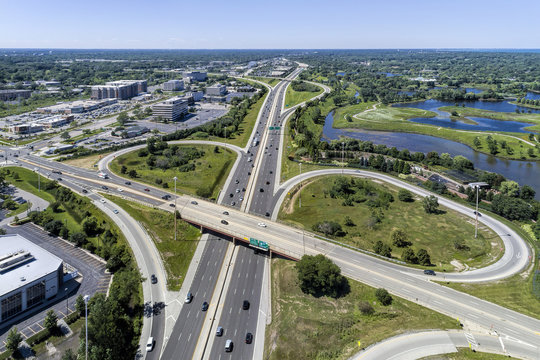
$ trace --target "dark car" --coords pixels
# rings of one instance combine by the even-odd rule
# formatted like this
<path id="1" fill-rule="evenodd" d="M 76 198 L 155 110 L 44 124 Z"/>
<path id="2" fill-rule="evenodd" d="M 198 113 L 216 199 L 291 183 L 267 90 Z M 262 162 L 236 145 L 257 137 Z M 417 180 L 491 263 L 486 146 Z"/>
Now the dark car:
<path id="1" fill-rule="evenodd" d="M 165 196 L 164 194 L 161 198 L 165 200 L 167 200 L 172 196 L 167 194 Z"/>
<path id="2" fill-rule="evenodd" d="M 478 212 L 478 213 L 475 211 L 473 211 L 474 214 L 480 216 L 478 217 L 482 216 L 482 214 Z"/>
<path id="3" fill-rule="evenodd" d="M 149 192 L 150 192 L 150 189 L 149 188 L 145 188 L 144 191 Z"/>
<path id="4" fill-rule="evenodd" d="M 264 192 L 264 189 L 262 188 L 259 189 L 260 192 Z"/>
<path id="5" fill-rule="evenodd" d="M 245 343 L 247 344 L 251 344 L 253 339 L 253 334 L 249 332 L 246 334 Z"/>
<path id="6" fill-rule="evenodd" d="M 229 196 L 232 198 L 234 196 L 233 192 L 232 194 L 231 192 Z"/>
<path id="7" fill-rule="evenodd" d="M 435 271 L 431 270 L 424 270 L 424 274 L 427 275 L 429 275 L 436 276 L 436 275 Z"/>
<path id="8" fill-rule="evenodd" d="M 106 186 L 102 186 L 102 189 L 107 190 L 108 190 L 108 187 Z"/>
<path id="9" fill-rule="evenodd" d="M 209 306 L 208 302 L 204 301 L 206 302 L 203 302 L 201 310 L 203 311 L 207 311 Z"/>
<path id="10" fill-rule="evenodd" d="M 265 214 L 266 217 L 269 217 L 270 215 L 269 211 L 268 213 L 267 211 Z"/>
<path id="11" fill-rule="evenodd" d="M 62 178 L 60 177 L 56 179 L 59 181 L 62 181 Z"/>
<path id="12" fill-rule="evenodd" d="M 125 184 L 126 185 L 131 185 L 131 182 L 130 181 L 126 181 Z"/>
<path id="13" fill-rule="evenodd" d="M 244 300 L 243 302 L 242 309 L 244 310 L 248 310 L 250 306 L 250 304 L 248 300 Z"/>
<path id="14" fill-rule="evenodd" d="M 196 205 L 198 205 L 197 201 L 191 201 L 191 204 Z"/>
<path id="15" fill-rule="evenodd" d="M 82 193 L 87 193 L 89 192 L 85 189 L 82 189 Z"/>
<path id="16" fill-rule="evenodd" d="M 156 284 L 157 282 L 157 278 L 154 273 L 153 275 L 152 273 L 151 278 L 151 282 L 152 284 Z"/>
<path id="17" fill-rule="evenodd" d="M 224 211 L 223 214 L 225 215 L 229 215 L 229 212 L 228 211 Z"/>
<path id="18" fill-rule="evenodd" d="M 170 203 L 169 206 L 171 207 L 175 207 L 175 204 L 174 203 Z"/>
<path id="19" fill-rule="evenodd" d="M 228 225 L 228 222 L 225 220 L 221 220 L 221 223 L 225 225 Z"/>

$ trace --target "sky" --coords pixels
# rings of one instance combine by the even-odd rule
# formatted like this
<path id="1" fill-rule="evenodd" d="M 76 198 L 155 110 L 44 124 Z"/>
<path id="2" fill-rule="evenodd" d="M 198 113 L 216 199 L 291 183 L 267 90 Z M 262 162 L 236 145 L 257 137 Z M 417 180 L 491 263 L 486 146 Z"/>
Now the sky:
<path id="1" fill-rule="evenodd" d="M 367 0 L 203 0 L 90 0 L 0 0 L 0 48 L 167 49 L 329 49 L 428 48 L 540 48 L 540 0 Z"/>

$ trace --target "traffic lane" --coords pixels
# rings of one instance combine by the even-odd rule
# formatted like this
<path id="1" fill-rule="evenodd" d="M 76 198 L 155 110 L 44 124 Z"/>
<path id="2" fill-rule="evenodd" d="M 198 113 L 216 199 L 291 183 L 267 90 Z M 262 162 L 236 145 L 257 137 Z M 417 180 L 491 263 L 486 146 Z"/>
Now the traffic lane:
<path id="1" fill-rule="evenodd" d="M 245 337 L 247 332 L 251 332 L 256 337 L 256 323 L 257 325 L 261 289 L 262 289 L 262 279 L 264 268 L 264 255 L 254 255 L 254 250 L 244 245 L 239 245 L 237 259 L 231 277 L 231 281 L 228 287 L 221 317 L 217 323 L 224 328 L 224 334 L 220 337 L 216 337 L 210 355 L 210 359 L 223 358 L 221 359 L 233 358 L 250 359 L 253 355 L 253 344 L 245 344 Z M 224 352 L 225 344 L 227 339 L 232 339 L 234 346 L 233 352 L 229 353 Z M 250 301 L 250 306 L 248 310 L 242 309 L 244 299 Z"/>
<path id="2" fill-rule="evenodd" d="M 192 292 L 193 296 L 191 303 L 183 305 L 179 315 L 176 320 L 175 325 L 162 356 L 163 359 L 191 359 L 201 332 L 202 324 L 207 313 L 201 311 L 202 305 L 204 301 L 209 302 L 212 296 L 228 245 L 228 241 L 211 235 L 205 246 L 203 254 L 197 268 L 190 291 Z M 178 299 L 183 302 L 185 299 Z"/>

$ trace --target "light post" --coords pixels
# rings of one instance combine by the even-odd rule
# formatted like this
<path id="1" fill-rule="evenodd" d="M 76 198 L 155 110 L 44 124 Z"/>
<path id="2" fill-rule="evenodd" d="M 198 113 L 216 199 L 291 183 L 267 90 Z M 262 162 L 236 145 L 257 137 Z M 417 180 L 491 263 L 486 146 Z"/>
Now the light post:
<path id="1" fill-rule="evenodd" d="M 69 314 L 68 299 L 68 289 L 66 286 L 65 290 L 66 298 L 66 316 L 70 315 Z"/>
<path id="2" fill-rule="evenodd" d="M 40 173 L 38 168 L 36 166 L 34 169 L 38 175 L 38 190 L 40 193 Z"/>
<path id="3" fill-rule="evenodd" d="M 302 181 L 300 182 L 299 195 L 299 207 L 301 208 L 302 203 L 301 202 L 301 195 Z M 302 173 L 302 164 L 300 161 L 299 165 L 300 169 L 300 177 Z"/>
<path id="4" fill-rule="evenodd" d="M 344 171 L 344 142 L 340 143 L 342 144 L 342 175 Z"/>
<path id="5" fill-rule="evenodd" d="M 177 178 L 176 176 L 173 178 L 174 182 L 174 191 L 175 193 L 174 198 L 175 196 L 174 203 L 174 239 L 176 242 L 177 238 L 177 218 L 176 220 L 177 214 L 176 215 L 177 210 L 176 203 L 177 203 L 176 186 L 177 182 Z"/>
<path id="6" fill-rule="evenodd" d="M 479 185 L 476 185 L 476 204 L 475 221 L 475 238 L 477 238 L 478 226 L 478 209 L 479 191 Z"/>
<path id="7" fill-rule="evenodd" d="M 84 297 L 85 307 L 85 329 L 86 327 L 85 334 L 86 338 L 85 343 L 86 348 L 85 353 L 85 359 L 87 360 L 88 356 L 88 333 L 87 308 L 89 299 L 89 295 L 85 295 Z"/>

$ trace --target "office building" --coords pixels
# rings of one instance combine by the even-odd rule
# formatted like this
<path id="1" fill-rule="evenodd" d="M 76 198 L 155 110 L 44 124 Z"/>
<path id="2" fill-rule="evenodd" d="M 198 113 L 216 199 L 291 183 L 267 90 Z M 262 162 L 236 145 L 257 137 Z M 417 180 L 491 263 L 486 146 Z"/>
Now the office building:
<path id="1" fill-rule="evenodd" d="M 189 78 L 191 82 L 192 81 L 195 81 L 202 82 L 207 80 L 208 76 L 207 77 L 207 72 L 193 71 L 187 71 L 182 73 L 184 78 Z"/>
<path id="2" fill-rule="evenodd" d="M 31 134 L 43 131 L 44 127 L 43 124 L 35 123 L 26 123 L 22 124 L 15 124 L 9 127 L 8 129 L 10 133 L 21 135 L 27 134 Z"/>
<path id="3" fill-rule="evenodd" d="M 0 325 L 29 309 L 42 304 L 45 300 L 56 296 L 63 283 L 63 261 L 59 258 L 18 234 L 0 236 Z"/>
<path id="4" fill-rule="evenodd" d="M 163 90 L 166 91 L 180 91 L 184 89 L 184 82 L 181 80 L 169 80 L 163 84 Z"/>
<path id="5" fill-rule="evenodd" d="M 226 94 L 227 93 L 227 89 L 225 85 L 217 84 L 215 84 L 215 85 L 207 87 L 206 90 L 206 94 L 209 96 L 222 96 Z"/>
<path id="6" fill-rule="evenodd" d="M 104 85 L 92 86 L 91 98 L 95 100 L 103 99 L 108 98 L 114 98 L 122 100 L 126 100 L 138 95 L 140 93 L 147 91 L 147 80 L 119 80 L 117 81 L 108 82 Z"/>
<path id="7" fill-rule="evenodd" d="M 11 89 L 7 90 L 0 90 L 0 101 L 13 101 L 19 99 L 26 99 L 30 98 L 32 91 L 30 90 L 20 90 Z"/>
<path id="8" fill-rule="evenodd" d="M 108 106 L 117 102 L 117 99 L 103 99 L 101 100 L 78 100 L 70 102 L 60 103 L 54 105 L 43 107 L 36 109 L 36 112 L 47 114 L 49 113 L 52 114 L 58 113 L 67 114 L 81 113 L 94 110 L 104 106 Z"/>
<path id="9" fill-rule="evenodd" d="M 182 117 L 188 112 L 188 102 L 185 98 L 181 97 L 176 97 L 164 101 L 160 103 L 153 105 L 152 108 L 153 118 L 158 118 L 159 117 L 165 120 L 172 121 L 178 121 Z"/>

